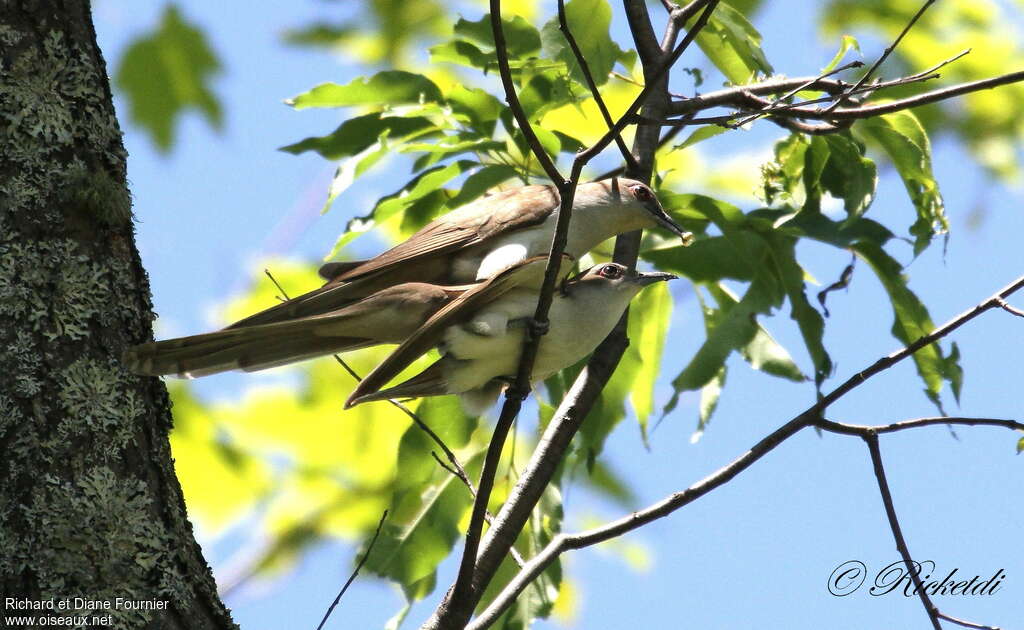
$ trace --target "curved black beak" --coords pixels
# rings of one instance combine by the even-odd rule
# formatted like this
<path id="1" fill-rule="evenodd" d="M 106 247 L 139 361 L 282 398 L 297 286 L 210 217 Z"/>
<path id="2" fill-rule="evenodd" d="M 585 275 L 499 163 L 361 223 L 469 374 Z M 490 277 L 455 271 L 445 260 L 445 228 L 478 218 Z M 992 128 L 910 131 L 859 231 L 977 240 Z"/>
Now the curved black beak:
<path id="1" fill-rule="evenodd" d="M 695 236 L 690 232 L 685 230 L 675 222 L 659 204 L 658 208 L 653 212 L 656 223 L 680 237 L 684 246 L 687 246 L 693 242 Z"/>
<path id="2" fill-rule="evenodd" d="M 642 272 L 637 275 L 636 282 L 644 286 L 646 286 L 657 282 L 673 280 L 679 277 L 671 273 L 657 272 Z"/>

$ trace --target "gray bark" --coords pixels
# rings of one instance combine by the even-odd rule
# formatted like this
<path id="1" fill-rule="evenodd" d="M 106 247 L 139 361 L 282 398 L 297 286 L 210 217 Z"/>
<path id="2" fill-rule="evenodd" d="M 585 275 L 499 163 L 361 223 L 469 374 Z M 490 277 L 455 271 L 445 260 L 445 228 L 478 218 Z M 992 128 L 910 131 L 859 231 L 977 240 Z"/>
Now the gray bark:
<path id="1" fill-rule="evenodd" d="M 162 382 L 129 374 L 119 360 L 124 347 L 152 339 L 148 281 L 135 246 L 123 148 L 104 63 L 95 38 L 87 0 L 0 0 L 0 594 L 21 601 L 71 603 L 57 611 L 4 610 L 3 617 L 22 614 L 83 615 L 74 598 L 111 604 L 112 610 L 83 613 L 110 616 L 109 628 L 234 628 L 191 531 L 169 450 L 170 404 Z M 128 610 L 123 601 L 161 601 L 156 610 Z"/>

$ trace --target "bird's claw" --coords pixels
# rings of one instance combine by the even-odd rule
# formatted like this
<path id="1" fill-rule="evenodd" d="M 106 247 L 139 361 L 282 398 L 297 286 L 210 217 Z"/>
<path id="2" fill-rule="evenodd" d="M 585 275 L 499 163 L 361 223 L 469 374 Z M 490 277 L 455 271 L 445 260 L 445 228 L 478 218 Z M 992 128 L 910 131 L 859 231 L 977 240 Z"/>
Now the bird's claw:
<path id="1" fill-rule="evenodd" d="M 532 338 L 539 338 L 546 334 L 550 328 L 550 324 L 548 320 L 540 321 L 533 319 L 529 319 L 529 330 Z"/>

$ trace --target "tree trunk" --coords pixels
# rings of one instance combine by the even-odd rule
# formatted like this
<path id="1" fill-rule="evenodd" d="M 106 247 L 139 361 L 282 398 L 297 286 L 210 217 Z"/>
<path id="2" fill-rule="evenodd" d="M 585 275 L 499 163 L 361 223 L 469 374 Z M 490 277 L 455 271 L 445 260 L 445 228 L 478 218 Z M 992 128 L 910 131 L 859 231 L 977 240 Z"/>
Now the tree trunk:
<path id="1" fill-rule="evenodd" d="M 167 436 L 171 423 L 169 399 L 161 381 L 128 374 L 118 358 L 126 346 L 152 339 L 148 281 L 135 248 L 124 152 L 102 57 L 97 45 L 87 0 L 0 0 L 0 595 L 1 616 L 86 616 L 85 625 L 125 628 L 226 628 L 235 626 L 218 597 L 212 575 L 194 539 L 172 463 Z"/>

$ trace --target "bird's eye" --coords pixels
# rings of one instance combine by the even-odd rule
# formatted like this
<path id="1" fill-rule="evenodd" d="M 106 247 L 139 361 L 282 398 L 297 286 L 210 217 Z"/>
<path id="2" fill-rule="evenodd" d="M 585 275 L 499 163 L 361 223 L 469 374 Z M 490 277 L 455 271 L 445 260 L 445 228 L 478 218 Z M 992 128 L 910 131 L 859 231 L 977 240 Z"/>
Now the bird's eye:
<path id="1" fill-rule="evenodd" d="M 646 186 L 638 185 L 633 188 L 633 193 L 637 200 L 643 202 L 647 202 L 653 200 L 654 198 L 653 192 Z"/>
<path id="2" fill-rule="evenodd" d="M 606 278 L 611 279 L 615 279 L 619 278 L 622 274 L 621 270 L 619 266 L 613 264 L 609 264 L 602 267 L 599 271 L 599 275 Z"/>

